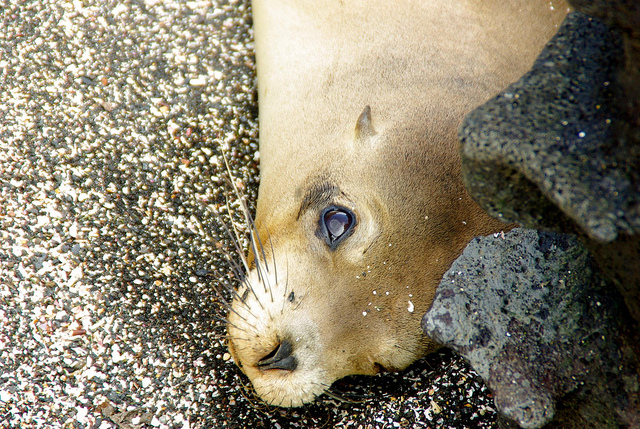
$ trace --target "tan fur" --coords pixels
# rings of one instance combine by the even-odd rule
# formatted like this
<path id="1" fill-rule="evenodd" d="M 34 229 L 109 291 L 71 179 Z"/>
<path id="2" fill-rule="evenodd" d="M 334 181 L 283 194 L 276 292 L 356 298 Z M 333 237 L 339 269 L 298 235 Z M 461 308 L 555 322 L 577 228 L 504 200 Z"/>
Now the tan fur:
<path id="1" fill-rule="evenodd" d="M 421 333 L 420 318 L 429 308 L 441 277 L 472 237 L 498 231 L 505 226 L 485 215 L 465 192 L 459 173 L 457 127 L 465 114 L 525 73 L 568 10 L 565 2 L 532 0 L 504 1 L 454 0 L 410 1 L 255 0 L 253 4 L 259 92 L 261 175 L 256 223 L 270 273 L 260 281 L 255 267 L 247 276 L 253 291 L 234 301 L 228 325 L 230 351 L 264 401 L 281 406 L 297 406 L 313 400 L 339 378 L 352 374 L 373 374 L 382 369 L 398 371 L 437 347 Z M 300 211 L 304 194 L 323 183 L 340 189 L 330 202 L 352 209 L 358 221 L 353 233 L 333 250 L 317 235 L 321 206 Z M 287 339 L 292 345 L 296 369 L 260 369 L 255 365 Z M 371 107 L 371 119 L 356 137 L 356 121 L 366 105 Z"/>

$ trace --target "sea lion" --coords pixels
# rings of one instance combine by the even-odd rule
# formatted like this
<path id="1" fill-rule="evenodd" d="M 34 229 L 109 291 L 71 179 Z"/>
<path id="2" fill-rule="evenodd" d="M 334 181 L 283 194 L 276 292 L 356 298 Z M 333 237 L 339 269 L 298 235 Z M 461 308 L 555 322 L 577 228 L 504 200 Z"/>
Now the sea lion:
<path id="1" fill-rule="evenodd" d="M 439 280 L 472 237 L 502 230 L 504 224 L 487 216 L 467 195 L 460 176 L 457 129 L 463 116 L 523 74 L 552 35 L 568 10 L 562 1 L 518 0 L 514 1 L 440 0 L 427 1 L 255 0 L 253 10 L 258 81 L 261 176 L 248 273 L 234 298 L 228 316 L 228 345 L 233 358 L 250 379 L 258 395 L 269 404 L 291 408 L 312 401 L 343 376 L 401 370 L 438 346 L 421 333 L 420 318 L 429 309 Z"/>

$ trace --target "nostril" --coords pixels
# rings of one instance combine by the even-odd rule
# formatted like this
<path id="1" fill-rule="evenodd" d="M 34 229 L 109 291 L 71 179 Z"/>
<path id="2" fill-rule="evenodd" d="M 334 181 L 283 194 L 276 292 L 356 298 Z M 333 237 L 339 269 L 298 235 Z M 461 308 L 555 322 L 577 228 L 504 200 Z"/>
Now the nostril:
<path id="1" fill-rule="evenodd" d="M 292 354 L 293 350 L 291 343 L 285 340 L 280 343 L 275 349 L 259 361 L 257 365 L 261 370 L 280 369 L 290 371 L 296 370 L 297 362 L 295 358 Z"/>

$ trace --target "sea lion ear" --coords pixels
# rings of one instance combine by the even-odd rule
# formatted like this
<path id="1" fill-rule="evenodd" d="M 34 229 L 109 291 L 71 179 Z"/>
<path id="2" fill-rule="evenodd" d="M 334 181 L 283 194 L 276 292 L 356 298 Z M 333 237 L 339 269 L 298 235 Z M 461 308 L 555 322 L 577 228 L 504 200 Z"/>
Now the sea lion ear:
<path id="1" fill-rule="evenodd" d="M 355 130 L 355 137 L 356 141 L 364 141 L 376 135 L 377 134 L 373 126 L 371 119 L 371 109 L 369 105 L 367 105 L 362 112 L 359 117 L 356 123 Z"/>

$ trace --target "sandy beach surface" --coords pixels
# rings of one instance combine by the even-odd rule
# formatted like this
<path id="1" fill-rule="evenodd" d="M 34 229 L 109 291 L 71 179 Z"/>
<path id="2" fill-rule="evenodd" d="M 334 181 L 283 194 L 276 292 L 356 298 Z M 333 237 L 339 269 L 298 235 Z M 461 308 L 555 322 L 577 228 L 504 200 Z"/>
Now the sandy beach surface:
<path id="1" fill-rule="evenodd" d="M 0 428 L 397 428 L 462 428 L 495 427 L 495 411 L 490 393 L 469 367 L 447 351 L 423 359 L 403 374 L 351 378 L 337 383 L 332 390 L 350 401 L 324 397 L 316 403 L 293 411 L 266 407 L 252 394 L 249 383 L 231 360 L 224 344 L 224 306 L 217 292 L 230 270 L 224 254 L 233 248 L 224 236 L 218 214 L 229 223 L 224 207 L 228 190 L 222 154 L 229 159 L 233 175 L 252 208 L 256 198 L 259 165 L 257 103 L 250 11 L 248 2 L 149 0 L 111 1 L 85 0 L 0 0 L 0 301 Z M 233 218 L 239 223 L 237 198 L 228 196 Z"/>

